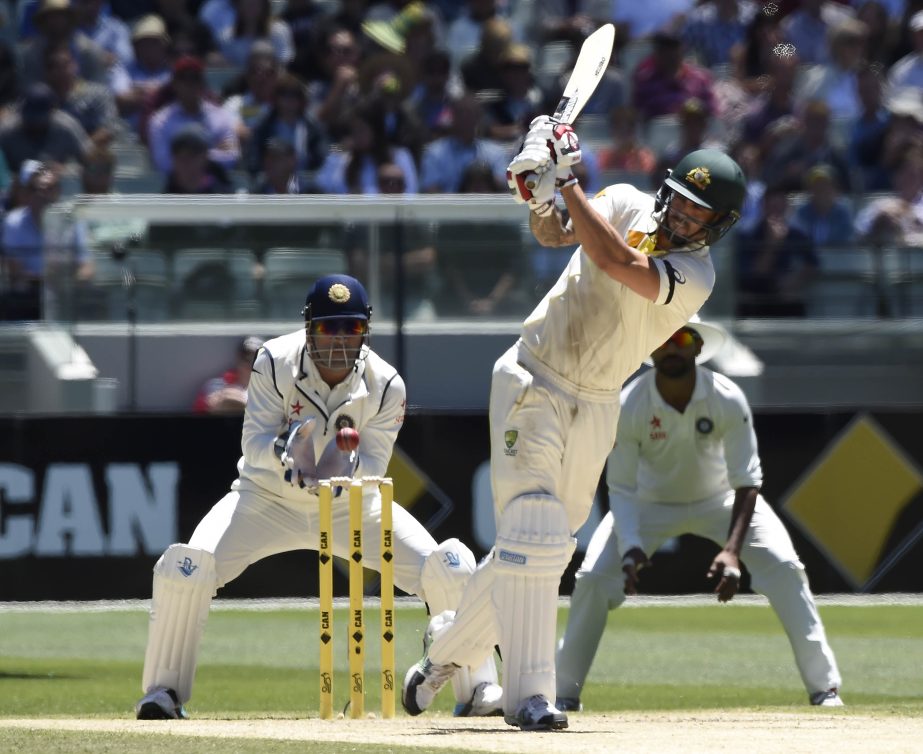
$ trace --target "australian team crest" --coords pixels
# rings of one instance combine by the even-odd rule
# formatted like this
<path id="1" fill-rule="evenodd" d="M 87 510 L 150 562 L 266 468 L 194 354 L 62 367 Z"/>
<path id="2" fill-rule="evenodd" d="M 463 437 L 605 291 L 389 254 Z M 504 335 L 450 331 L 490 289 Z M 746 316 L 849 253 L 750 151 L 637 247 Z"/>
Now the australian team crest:
<path id="1" fill-rule="evenodd" d="M 350 416 L 346 414 L 340 414 L 335 421 L 335 429 L 338 431 L 344 428 L 356 428 L 355 420 Z"/>
<path id="2" fill-rule="evenodd" d="M 345 285 L 341 283 L 336 283 L 332 285 L 328 291 L 328 296 L 333 303 L 344 304 L 349 301 L 351 294 L 349 288 Z"/>
<path id="3" fill-rule="evenodd" d="M 703 191 L 711 184 L 711 178 L 709 168 L 705 167 L 695 167 L 686 173 L 685 180 L 698 188 L 699 190 Z"/>
<path id="4" fill-rule="evenodd" d="M 509 456 L 517 456 L 518 450 L 514 448 L 518 438 L 518 430 L 506 430 L 504 434 L 504 440 L 506 447 L 505 454 Z"/>

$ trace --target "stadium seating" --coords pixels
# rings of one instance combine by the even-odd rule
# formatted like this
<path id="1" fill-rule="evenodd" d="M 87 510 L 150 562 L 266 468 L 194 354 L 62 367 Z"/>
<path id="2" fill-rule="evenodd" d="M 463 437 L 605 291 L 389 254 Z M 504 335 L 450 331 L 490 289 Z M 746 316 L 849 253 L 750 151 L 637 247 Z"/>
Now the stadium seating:
<path id="1" fill-rule="evenodd" d="M 172 296 L 172 310 L 178 319 L 224 319 L 231 318 L 246 319 L 258 316 L 259 312 L 257 277 L 259 273 L 256 257 L 251 250 L 242 248 L 203 248 L 194 247 L 178 249 L 173 253 Z"/>
<path id="2" fill-rule="evenodd" d="M 345 254 L 338 249 L 277 247 L 267 250 L 263 258 L 263 289 L 264 311 L 267 316 L 273 319 L 290 319 L 298 313 L 310 284 L 315 279 L 326 274 L 347 272 L 347 262 Z"/>
<path id="3" fill-rule="evenodd" d="M 94 320 L 125 321 L 129 319 L 130 306 L 134 306 L 137 322 L 165 321 L 169 315 L 169 267 L 167 257 L 160 251 L 149 249 L 134 249 L 122 260 L 115 260 L 108 250 L 93 251 L 94 274 L 92 286 L 77 292 L 75 316 L 80 320 Z"/>
<path id="4" fill-rule="evenodd" d="M 810 284 L 806 299 L 808 317 L 874 317 L 881 311 L 883 304 L 882 299 L 884 282 L 874 252 L 868 247 L 850 246 L 826 246 L 817 249 L 819 271 L 816 277 Z"/>

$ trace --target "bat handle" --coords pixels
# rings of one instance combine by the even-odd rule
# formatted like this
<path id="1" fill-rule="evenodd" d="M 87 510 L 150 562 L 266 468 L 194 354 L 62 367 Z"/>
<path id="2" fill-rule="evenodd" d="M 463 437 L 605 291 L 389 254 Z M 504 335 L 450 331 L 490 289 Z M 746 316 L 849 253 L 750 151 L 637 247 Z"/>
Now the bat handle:
<path id="1" fill-rule="evenodd" d="M 529 173 L 524 177 L 523 181 L 526 188 L 532 191 L 537 187 L 539 180 L 539 176 L 534 173 Z"/>

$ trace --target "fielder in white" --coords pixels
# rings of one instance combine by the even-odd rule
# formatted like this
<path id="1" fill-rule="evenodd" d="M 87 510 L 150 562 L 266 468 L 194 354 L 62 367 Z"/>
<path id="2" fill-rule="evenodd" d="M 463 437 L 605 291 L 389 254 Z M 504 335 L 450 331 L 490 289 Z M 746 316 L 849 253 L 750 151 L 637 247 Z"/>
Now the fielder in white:
<path id="1" fill-rule="evenodd" d="M 560 577 L 573 554 L 575 532 L 587 518 L 604 464 L 615 438 L 621 387 L 651 351 L 691 318 L 709 296 L 715 279 L 708 247 L 737 221 L 745 190 L 742 172 L 732 159 L 714 150 L 695 151 L 681 160 L 654 198 L 628 185 L 611 186 L 588 201 L 570 170 L 581 157 L 579 142 L 571 127 L 543 116 L 533 121 L 520 153 L 509 166 L 509 183 L 515 200 L 530 205 L 532 234 L 545 246 L 580 245 L 556 283 L 524 323 L 519 341 L 495 363 L 490 400 L 491 474 L 497 526 L 495 546 L 468 584 L 457 612 L 437 615 L 430 621 L 427 653 L 405 676 L 402 701 L 409 714 L 420 714 L 459 666 L 480 665 L 498 643 L 503 661 L 504 715 L 507 722 L 524 730 L 547 730 L 567 727 L 567 715 L 554 707 L 556 610 Z M 566 226 L 554 204 L 555 187 L 559 187 L 571 218 Z"/>
<path id="2" fill-rule="evenodd" d="M 172 544 L 154 566 L 153 594 L 142 682 L 143 697 L 135 707 L 138 719 L 172 719 L 185 717 L 184 704 L 190 699 L 200 641 L 215 591 L 241 574 L 251 563 L 273 554 L 298 549 L 318 549 L 318 479 L 336 476 L 384 476 L 404 417 L 406 388 L 399 374 L 368 347 L 371 310 L 364 287 L 351 276 L 333 275 L 319 279 L 308 293 L 304 310 L 305 328 L 266 342 L 255 356 L 242 432 L 242 456 L 232 488 L 199 523 L 188 544 Z M 398 503 L 393 504 L 394 574 L 396 587 L 425 599 L 433 615 L 456 606 L 476 563 L 470 550 L 455 538 L 440 544 Z M 458 715 L 499 715 L 501 694 L 493 658 L 487 656 L 473 669 L 463 668 L 454 681 Z M 364 555 L 370 565 L 378 562 L 381 497 L 377 486 L 368 486 L 363 498 Z M 348 491 L 337 490 L 333 512 L 334 550 L 340 558 L 348 555 Z M 356 428 L 360 436 L 358 450 L 340 451 L 334 438 L 342 427 Z"/>
<path id="3" fill-rule="evenodd" d="M 718 579 L 716 592 L 721 603 L 731 600 L 739 588 L 741 560 L 748 566 L 753 588 L 767 597 L 786 631 L 812 705 L 843 706 L 838 691 L 842 681 L 802 565 L 782 522 L 758 492 L 763 479 L 750 408 L 741 389 L 728 378 L 696 364 L 717 351 L 716 340 L 724 338 L 721 330 L 695 321 L 677 331 L 653 353 L 654 368 L 623 389 L 616 445 L 606 465 L 611 509 L 596 529 L 576 578 L 568 623 L 557 653 L 557 708 L 580 710 L 580 695 L 606 624 L 607 612 L 623 603 L 627 594 L 636 594 L 640 569 L 650 564 L 648 558 L 666 539 L 690 532 L 724 545 L 709 567 L 708 577 Z"/>

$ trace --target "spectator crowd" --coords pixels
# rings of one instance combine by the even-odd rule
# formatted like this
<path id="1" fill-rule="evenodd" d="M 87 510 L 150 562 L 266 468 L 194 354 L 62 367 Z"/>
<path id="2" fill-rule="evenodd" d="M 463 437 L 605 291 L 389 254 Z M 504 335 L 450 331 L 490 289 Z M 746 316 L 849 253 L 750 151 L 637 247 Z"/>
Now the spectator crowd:
<path id="1" fill-rule="evenodd" d="M 151 191 L 172 194 L 232 193 L 297 194 L 457 193 L 506 191 L 505 168 L 533 117 L 554 110 L 582 40 L 603 22 L 615 22 L 619 33 L 609 69 L 577 126 L 585 146 L 581 179 L 589 192 L 621 180 L 651 191 L 682 154 L 702 146 L 725 148 L 744 167 L 750 187 L 736 252 L 738 286 L 748 313 L 761 314 L 760 301 L 778 295 L 791 304 L 782 313 L 800 315 L 799 292 L 818 268 L 815 247 L 887 239 L 914 245 L 923 237 L 923 0 L 703 0 L 651 0 L 645 3 L 560 0 L 0 0 L 0 189 L 3 193 L 2 259 L 4 279 L 30 290 L 42 266 L 22 263 L 21 238 L 41 239 L 40 206 L 69 191 L 135 192 L 121 176 L 143 174 Z M 459 311 L 487 313 L 516 286 L 514 270 L 505 268 L 471 294 L 458 269 L 445 271 L 446 287 L 470 300 L 457 303 Z M 428 258 L 440 255 L 427 240 Z"/>

